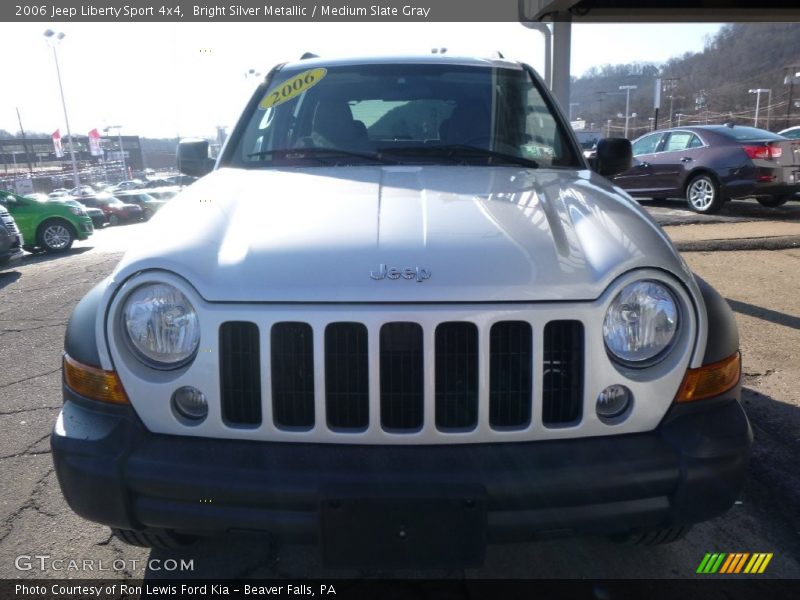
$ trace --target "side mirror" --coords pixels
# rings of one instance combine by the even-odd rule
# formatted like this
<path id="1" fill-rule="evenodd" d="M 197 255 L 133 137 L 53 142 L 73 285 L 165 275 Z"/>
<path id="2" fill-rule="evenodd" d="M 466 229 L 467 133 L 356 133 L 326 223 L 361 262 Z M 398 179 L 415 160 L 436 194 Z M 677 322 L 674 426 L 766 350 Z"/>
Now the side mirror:
<path id="1" fill-rule="evenodd" d="M 624 138 L 602 138 L 597 144 L 596 155 L 591 161 L 591 167 L 598 173 L 606 177 L 611 177 L 627 170 L 631 168 L 633 159 L 631 142 Z"/>
<path id="2" fill-rule="evenodd" d="M 214 168 L 215 161 L 209 157 L 209 141 L 201 139 L 187 139 L 179 142 L 177 149 L 177 166 L 179 171 L 184 174 L 199 177 L 207 174 Z"/>

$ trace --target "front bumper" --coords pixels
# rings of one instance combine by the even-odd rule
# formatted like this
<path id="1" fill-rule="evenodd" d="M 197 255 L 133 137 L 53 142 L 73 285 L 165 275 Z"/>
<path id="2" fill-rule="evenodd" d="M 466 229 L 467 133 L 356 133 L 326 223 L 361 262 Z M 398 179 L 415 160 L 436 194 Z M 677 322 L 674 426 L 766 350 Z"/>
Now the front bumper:
<path id="1" fill-rule="evenodd" d="M 720 515 L 732 506 L 744 482 L 752 439 L 751 429 L 739 401 L 739 387 L 721 397 L 689 405 L 674 406 L 657 429 L 647 433 L 541 442 L 431 446 L 367 446 L 239 441 L 153 434 L 146 430 L 130 407 L 108 407 L 79 397 L 65 387 L 65 404 L 50 441 L 60 487 L 73 510 L 85 518 L 117 528 L 166 528 L 189 533 L 213 534 L 239 530 L 262 532 L 288 542 L 324 542 L 321 523 L 324 505 L 331 499 L 370 498 L 374 506 L 384 499 L 397 509 L 397 499 L 454 498 L 478 507 L 487 542 L 523 541 L 553 535 L 626 533 L 699 522 Z M 386 512 L 387 529 L 400 525 L 388 521 L 406 519 L 393 510 Z"/>

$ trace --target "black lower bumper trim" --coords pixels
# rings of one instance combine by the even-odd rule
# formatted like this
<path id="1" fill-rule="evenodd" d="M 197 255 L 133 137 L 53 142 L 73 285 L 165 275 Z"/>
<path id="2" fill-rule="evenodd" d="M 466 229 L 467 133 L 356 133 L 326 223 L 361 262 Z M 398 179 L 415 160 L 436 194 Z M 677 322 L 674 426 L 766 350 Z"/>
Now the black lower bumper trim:
<path id="1" fill-rule="evenodd" d="M 59 481 L 70 507 L 85 518 L 116 527 L 134 529 L 151 527 L 210 534 L 236 530 L 262 531 L 284 540 L 315 543 L 321 536 L 321 504 L 332 497 L 331 489 L 346 489 L 351 497 L 384 498 L 391 504 L 398 498 L 428 498 L 432 489 L 440 489 L 443 497 L 469 486 L 475 497 L 485 498 L 486 541 L 526 540 L 555 533 L 586 534 L 619 533 L 682 525 L 705 520 L 725 512 L 736 500 L 746 473 L 752 434 L 744 412 L 735 397 L 712 400 L 689 407 L 674 407 L 656 431 L 638 434 L 521 443 L 420 446 L 366 446 L 257 442 L 160 435 L 147 432 L 130 409 L 96 411 L 69 392 L 63 415 L 52 437 L 53 456 Z M 81 429 L 71 433 L 77 422 Z"/>

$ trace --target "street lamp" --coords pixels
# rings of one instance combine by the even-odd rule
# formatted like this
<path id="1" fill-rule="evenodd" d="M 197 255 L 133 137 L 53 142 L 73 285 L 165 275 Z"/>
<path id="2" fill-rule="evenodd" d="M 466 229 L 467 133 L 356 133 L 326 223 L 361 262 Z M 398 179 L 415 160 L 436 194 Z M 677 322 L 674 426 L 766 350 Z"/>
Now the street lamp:
<path id="1" fill-rule="evenodd" d="M 73 141 L 71 134 L 66 106 L 57 54 L 56 46 L 66 35 L 62 32 L 57 33 L 50 29 L 46 29 L 43 35 L 53 50 L 59 87 L 66 126 L 70 153 L 72 165 L 74 183 L 75 187 L 80 187 L 80 182 Z"/>
<path id="2" fill-rule="evenodd" d="M 760 97 L 761 93 L 767 93 L 772 91 L 764 88 L 758 88 L 756 89 L 749 89 L 749 93 L 756 94 L 757 97 L 756 102 L 754 122 L 754 127 L 758 127 L 758 119 L 760 104 Z"/>
<path id="3" fill-rule="evenodd" d="M 630 91 L 637 89 L 637 85 L 623 85 L 619 86 L 619 90 L 626 90 L 626 101 L 625 118 L 624 137 L 627 138 L 628 136 L 629 110 Z"/>
<path id="4" fill-rule="evenodd" d="M 127 171 L 127 167 L 125 159 L 125 155 L 122 143 L 121 132 L 121 125 L 110 125 L 103 129 L 106 134 L 109 135 L 109 130 L 113 129 L 117 129 L 118 136 L 119 150 L 123 168 L 123 175 L 122 180 L 126 180 L 128 178 Z"/>

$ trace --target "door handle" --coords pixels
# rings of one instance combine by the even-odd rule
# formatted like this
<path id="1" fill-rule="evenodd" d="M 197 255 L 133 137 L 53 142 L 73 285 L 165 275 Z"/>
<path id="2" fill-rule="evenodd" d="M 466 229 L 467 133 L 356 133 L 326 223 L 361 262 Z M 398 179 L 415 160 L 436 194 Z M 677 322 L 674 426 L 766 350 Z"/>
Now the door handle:
<path id="1" fill-rule="evenodd" d="M 683 163 L 686 163 L 691 161 L 694 159 L 690 157 L 683 157 L 679 160 Z"/>

